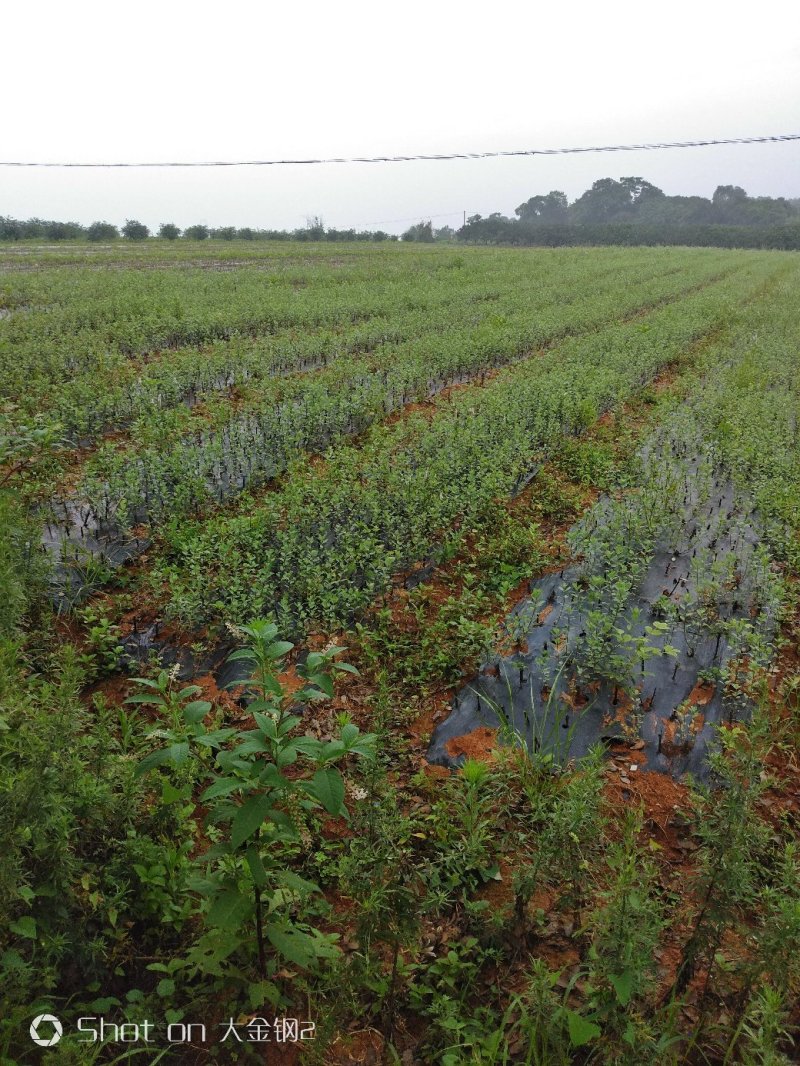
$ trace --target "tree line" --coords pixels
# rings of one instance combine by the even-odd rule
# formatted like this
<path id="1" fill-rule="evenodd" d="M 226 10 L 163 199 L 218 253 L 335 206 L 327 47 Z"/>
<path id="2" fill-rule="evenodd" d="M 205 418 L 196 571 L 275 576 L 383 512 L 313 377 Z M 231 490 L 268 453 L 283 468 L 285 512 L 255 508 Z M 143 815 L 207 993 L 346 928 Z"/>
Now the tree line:
<path id="1" fill-rule="evenodd" d="M 472 215 L 458 231 L 446 226 L 435 230 L 430 221 L 420 221 L 404 232 L 400 240 L 424 243 L 459 240 L 467 243 L 552 246 L 594 244 L 669 244 L 731 247 L 800 249 L 800 199 L 752 197 L 738 185 L 719 185 L 710 199 L 699 196 L 670 196 L 642 177 L 601 178 L 571 204 L 562 190 L 532 196 L 514 209 L 514 218 L 495 212 L 486 217 Z M 394 241 L 399 238 L 383 231 L 327 228 L 320 217 L 310 218 L 304 228 L 285 230 L 227 226 L 214 228 L 199 223 L 182 229 L 172 223 L 162 223 L 155 233 L 139 220 L 129 219 L 120 227 L 105 221 L 96 221 L 87 226 L 74 222 L 51 221 L 35 218 L 22 221 L 0 215 L 0 241 L 34 240 L 57 241 L 83 239 L 93 242 L 143 241 L 153 236 L 167 240 L 376 241 Z"/>
<path id="2" fill-rule="evenodd" d="M 642 177 L 601 178 L 571 204 L 562 190 L 533 196 L 515 208 L 513 219 L 497 212 L 485 217 L 473 214 L 457 234 L 457 238 L 471 243 L 528 245 L 613 244 L 657 244 L 716 245 L 735 247 L 770 247 L 800 249 L 800 200 L 765 197 L 750 197 L 742 187 L 731 185 L 718 186 L 711 198 L 696 196 L 669 196 Z"/>
<path id="3" fill-rule="evenodd" d="M 120 227 L 106 221 L 96 221 L 87 226 L 74 222 L 65 222 L 35 218 L 23 221 L 0 215 L 0 241 L 39 240 L 56 241 L 84 239 L 98 244 L 121 239 L 137 242 L 153 237 L 174 241 L 180 239 L 199 241 L 208 239 L 227 240 L 358 241 L 376 241 L 397 240 L 395 236 L 384 231 L 326 228 L 321 220 L 315 219 L 303 228 L 292 230 L 281 230 L 228 226 L 211 228 L 203 224 L 194 224 L 183 229 L 172 223 L 162 223 L 155 232 L 139 220 L 129 219 Z"/>

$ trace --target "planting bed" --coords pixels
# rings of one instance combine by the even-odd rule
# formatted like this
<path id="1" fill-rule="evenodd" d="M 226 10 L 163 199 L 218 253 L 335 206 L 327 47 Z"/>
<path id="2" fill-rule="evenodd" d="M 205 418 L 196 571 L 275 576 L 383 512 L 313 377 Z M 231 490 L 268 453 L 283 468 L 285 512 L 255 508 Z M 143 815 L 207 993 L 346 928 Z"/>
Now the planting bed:
<path id="1" fill-rule="evenodd" d="M 643 751 L 644 768 L 708 779 L 707 751 L 719 723 L 746 719 L 750 703 L 738 677 L 756 664 L 768 665 L 781 597 L 761 543 L 752 500 L 739 496 L 707 455 L 698 458 L 692 445 L 673 439 L 652 445 L 642 459 L 642 485 L 618 502 L 606 496 L 571 531 L 571 544 L 583 561 L 532 582 L 530 598 L 520 602 L 505 624 L 506 631 L 521 635 L 521 651 L 486 664 L 476 679 L 454 697 L 453 713 L 435 730 L 427 758 L 448 767 L 464 761 L 448 754 L 450 740 L 487 725 L 562 766 L 586 755 L 594 744 L 622 741 Z"/>

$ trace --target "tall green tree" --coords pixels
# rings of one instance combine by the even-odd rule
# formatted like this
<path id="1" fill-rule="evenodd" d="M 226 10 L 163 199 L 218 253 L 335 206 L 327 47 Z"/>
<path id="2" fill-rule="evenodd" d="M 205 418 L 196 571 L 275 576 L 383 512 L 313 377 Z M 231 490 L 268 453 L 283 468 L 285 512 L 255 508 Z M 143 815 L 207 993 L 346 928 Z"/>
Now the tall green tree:
<path id="1" fill-rule="evenodd" d="M 532 196 L 529 200 L 515 208 L 515 213 L 521 223 L 565 224 L 568 220 L 568 202 L 565 192 L 554 190 L 545 195 Z"/>

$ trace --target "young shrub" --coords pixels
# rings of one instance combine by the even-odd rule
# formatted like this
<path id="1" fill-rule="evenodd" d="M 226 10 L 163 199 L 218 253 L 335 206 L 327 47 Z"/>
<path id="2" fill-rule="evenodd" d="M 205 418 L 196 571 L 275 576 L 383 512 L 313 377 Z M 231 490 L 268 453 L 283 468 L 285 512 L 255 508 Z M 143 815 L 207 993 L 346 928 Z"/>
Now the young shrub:
<path id="1" fill-rule="evenodd" d="M 204 721 L 212 706 L 206 701 L 184 700 L 196 694 L 192 686 L 177 695 L 182 720 L 161 734 L 169 743 L 142 761 L 140 771 L 195 762 L 198 775 L 213 755 L 213 765 L 204 772 L 209 784 L 200 797 L 213 846 L 197 859 L 205 874 L 193 880 L 206 930 L 187 957 L 189 969 L 234 978 L 241 973 L 231 960 L 241 950 L 246 959 L 254 938 L 259 991 L 251 993 L 276 1005 L 281 994 L 273 979 L 278 967 L 276 956 L 304 968 L 336 955 L 335 936 L 323 934 L 300 916 L 319 887 L 290 870 L 290 861 L 302 844 L 305 817 L 321 809 L 333 817 L 347 816 L 344 779 L 334 764 L 351 755 L 372 757 L 375 739 L 348 722 L 343 725 L 338 738 L 325 742 L 294 735 L 301 718 L 289 710 L 289 696 L 279 679 L 284 657 L 294 645 L 277 639 L 277 627 L 269 621 L 256 621 L 237 629 L 247 644 L 230 655 L 230 660 L 248 663 L 253 671 L 242 684 L 253 697 L 248 706 L 255 728 L 247 730 L 229 727 L 208 730 Z M 324 653 L 311 653 L 297 670 L 306 684 L 290 698 L 296 707 L 333 695 L 334 674 L 354 669 L 333 659 L 343 648 L 332 648 Z M 285 771 L 300 760 L 310 764 L 301 773 Z M 176 703 L 163 706 L 174 713 Z"/>

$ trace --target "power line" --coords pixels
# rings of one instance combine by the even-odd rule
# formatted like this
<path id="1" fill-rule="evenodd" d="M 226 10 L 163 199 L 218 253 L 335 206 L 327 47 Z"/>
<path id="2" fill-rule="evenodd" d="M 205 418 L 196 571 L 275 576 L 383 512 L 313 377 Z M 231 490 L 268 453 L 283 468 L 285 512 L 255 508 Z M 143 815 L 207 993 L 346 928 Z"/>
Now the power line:
<path id="1" fill-rule="evenodd" d="M 460 210 L 450 212 L 433 214 L 423 212 L 423 214 L 404 218 L 398 218 L 390 220 L 382 220 L 375 222 L 367 222 L 358 224 L 363 227 L 409 222 L 414 222 L 436 218 L 440 218 L 460 216 L 464 213 Z"/>
<path id="2" fill-rule="evenodd" d="M 148 162 L 81 163 L 0 161 L 0 166 L 11 167 L 66 168 L 180 168 L 199 167 L 252 167 L 368 163 L 391 163 L 421 161 L 446 161 L 594 153 L 660 150 L 664 149 L 787 142 L 800 140 L 800 133 L 736 138 L 598 146 L 440 154 L 425 154 L 367 157 L 345 157 L 232 161 Z"/>

